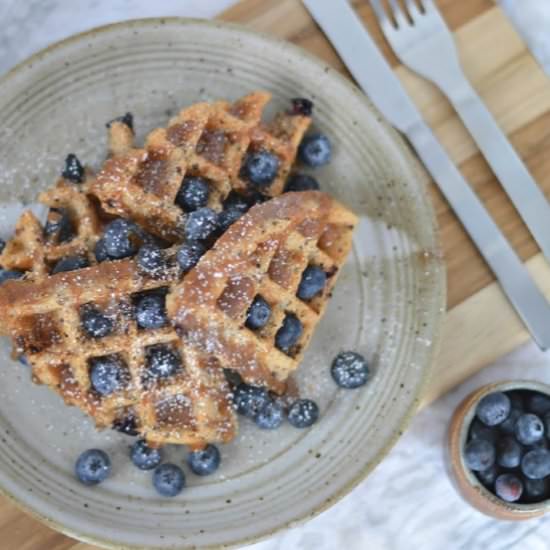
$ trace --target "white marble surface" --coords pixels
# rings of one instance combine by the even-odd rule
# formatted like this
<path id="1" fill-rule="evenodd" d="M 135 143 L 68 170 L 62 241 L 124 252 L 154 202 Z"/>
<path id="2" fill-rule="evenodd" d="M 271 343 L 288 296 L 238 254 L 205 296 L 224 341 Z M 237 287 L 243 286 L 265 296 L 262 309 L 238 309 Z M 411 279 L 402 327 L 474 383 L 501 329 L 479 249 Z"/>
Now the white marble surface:
<path id="1" fill-rule="evenodd" d="M 501 549 L 536 550 L 549 548 L 550 518 L 518 523 L 499 522 L 486 518 L 464 503 L 452 487 L 445 471 L 444 450 L 445 431 L 454 407 L 467 393 L 485 382 L 508 378 L 535 378 L 550 383 L 550 356 L 539 352 L 534 345 L 527 345 L 478 374 L 418 415 L 407 432 L 377 470 L 349 495 L 325 513 L 306 524 L 251 547 L 255 550 L 363 550 L 367 548 L 379 550 L 407 550 L 411 548 L 455 550 L 494 550 Z M 0 0 L 0 74 L 31 53 L 56 40 L 101 24 L 137 17 L 179 15 L 209 17 L 230 4 L 232 0 L 85 0 Z M 513 17 L 518 30 L 523 33 L 541 63 L 550 75 L 550 0 L 501 0 L 501 4 Z"/>

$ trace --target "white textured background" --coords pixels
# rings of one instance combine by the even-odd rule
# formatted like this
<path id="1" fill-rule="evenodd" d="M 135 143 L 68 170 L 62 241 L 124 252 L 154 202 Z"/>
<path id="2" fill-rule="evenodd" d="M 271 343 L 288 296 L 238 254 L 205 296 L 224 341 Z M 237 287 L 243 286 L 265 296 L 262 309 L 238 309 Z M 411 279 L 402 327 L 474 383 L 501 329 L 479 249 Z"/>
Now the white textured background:
<path id="1" fill-rule="evenodd" d="M 464 503 L 452 487 L 446 474 L 444 450 L 445 431 L 453 410 L 465 395 L 483 383 L 506 378 L 534 378 L 550 383 L 550 356 L 541 353 L 532 345 L 528 345 L 489 367 L 419 414 L 391 453 L 370 477 L 334 507 L 308 523 L 250 548 L 256 550 L 405 550 L 413 549 L 434 550 L 498 550 L 502 549 L 543 550 L 550 548 L 550 517 L 519 523 L 499 522 L 486 518 Z M 98 25 L 131 18 L 175 15 L 210 17 L 231 4 L 235 0 L 0 0 L 0 74 L 28 55 L 52 42 Z M 500 0 L 545 69 L 550 76 L 550 0 Z"/>

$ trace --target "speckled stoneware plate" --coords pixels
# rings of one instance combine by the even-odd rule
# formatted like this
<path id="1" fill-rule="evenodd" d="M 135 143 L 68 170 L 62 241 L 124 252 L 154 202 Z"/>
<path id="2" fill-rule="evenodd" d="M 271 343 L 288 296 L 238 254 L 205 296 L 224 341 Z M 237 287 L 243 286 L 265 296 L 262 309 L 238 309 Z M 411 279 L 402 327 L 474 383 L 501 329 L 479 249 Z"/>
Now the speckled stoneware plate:
<path id="1" fill-rule="evenodd" d="M 127 111 L 134 112 L 139 138 L 181 108 L 200 99 L 235 98 L 254 89 L 266 89 L 274 93 L 274 110 L 286 108 L 289 97 L 304 96 L 315 100 L 315 126 L 330 136 L 334 145 L 334 162 L 317 173 L 324 189 L 352 208 L 361 218 L 350 259 L 344 268 L 327 313 L 319 325 L 298 376 L 301 393 L 319 402 L 322 418 L 312 429 L 301 431 L 287 425 L 275 432 L 263 432 L 244 420 L 237 440 L 222 448 L 222 466 L 214 476 L 200 479 L 188 473 L 188 488 L 175 500 L 162 499 L 152 490 L 151 474 L 137 471 L 127 458 L 129 438 L 111 431 L 98 433 L 80 411 L 65 407 L 52 391 L 33 385 L 27 368 L 10 360 L 8 343 L 2 340 L 0 379 L 0 487 L 23 507 L 66 534 L 110 548 L 188 548 L 244 545 L 308 518 L 331 505 L 365 477 L 391 447 L 416 408 L 433 359 L 445 301 L 445 275 L 424 176 L 396 134 L 386 126 L 362 94 L 347 81 L 296 47 L 233 26 L 181 19 L 135 21 L 98 29 L 57 44 L 25 62 L 0 80 L 0 226 L 6 234 L 21 208 L 18 202 L 31 203 L 39 190 L 51 184 L 69 151 L 97 169 L 106 153 L 105 122 Z M 354 391 L 338 390 L 329 375 L 329 363 L 339 350 L 360 350 L 370 360 L 374 374 L 368 386 Z M 78 453 L 94 445 L 110 452 L 114 465 L 112 478 L 97 488 L 84 488 L 73 477 L 73 465 Z M 171 447 L 167 453 L 170 460 L 181 463 L 185 456 L 184 448 Z"/>

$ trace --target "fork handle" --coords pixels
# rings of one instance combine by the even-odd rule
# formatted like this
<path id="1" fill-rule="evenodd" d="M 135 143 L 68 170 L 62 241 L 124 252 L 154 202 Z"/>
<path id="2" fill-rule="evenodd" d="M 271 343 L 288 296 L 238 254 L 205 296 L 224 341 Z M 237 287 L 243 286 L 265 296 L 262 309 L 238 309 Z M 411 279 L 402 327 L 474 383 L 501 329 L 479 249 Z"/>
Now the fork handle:
<path id="1" fill-rule="evenodd" d="M 545 297 L 535 284 L 529 273 L 478 198 L 437 140 L 428 126 L 423 122 L 418 122 L 406 132 L 408 138 L 461 222 L 497 278 L 506 295 L 529 330 L 539 347 L 544 350 L 550 348 L 550 307 Z"/>
<path id="2" fill-rule="evenodd" d="M 462 120 L 524 221 L 548 261 L 550 261 L 550 206 L 544 194 L 514 149 L 477 93 L 466 80 L 461 78 L 460 82 L 455 80 L 452 86 L 446 86 L 445 92 Z"/>

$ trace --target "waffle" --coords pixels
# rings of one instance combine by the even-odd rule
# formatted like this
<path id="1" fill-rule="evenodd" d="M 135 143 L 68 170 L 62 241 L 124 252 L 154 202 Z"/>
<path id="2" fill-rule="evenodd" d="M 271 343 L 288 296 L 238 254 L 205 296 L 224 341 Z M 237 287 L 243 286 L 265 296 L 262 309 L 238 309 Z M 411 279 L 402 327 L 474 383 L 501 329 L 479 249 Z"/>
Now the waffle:
<path id="1" fill-rule="evenodd" d="M 94 418 L 98 427 L 109 427 L 130 417 L 136 420 L 136 428 L 152 446 L 173 443 L 201 447 L 207 442 L 228 441 L 234 436 L 236 425 L 229 398 L 229 389 L 222 370 L 212 356 L 185 345 L 170 325 L 152 330 L 139 329 L 133 315 L 133 299 L 144 292 L 168 289 L 171 282 L 177 281 L 178 273 L 172 251 L 167 251 L 170 266 L 161 280 L 145 277 L 139 273 L 134 260 L 106 262 L 91 267 L 49 276 L 39 281 L 8 281 L 0 287 L 0 306 L 4 313 L 1 330 L 12 337 L 16 354 L 23 354 L 31 364 L 34 381 L 47 385 L 63 397 L 67 404 L 77 406 Z M 90 379 L 90 363 L 94 358 L 112 355 L 121 359 L 127 370 L 127 384 L 123 389 L 104 398 L 92 389 Z M 167 344 L 179 354 L 184 367 L 173 376 L 150 383 L 144 376 L 146 354 L 151 347 L 160 344 Z M 98 339 L 88 337 L 81 329 L 80 311 L 91 303 L 113 318 L 116 329 L 112 334 Z"/>
<path id="2" fill-rule="evenodd" d="M 184 176 L 200 176 L 208 180 L 210 188 L 209 207 L 217 211 L 223 210 L 223 201 L 232 190 L 246 194 L 251 187 L 239 176 L 243 161 L 248 151 L 266 150 L 277 155 L 280 163 L 277 176 L 270 186 L 261 192 L 271 197 L 282 193 L 287 176 L 295 159 L 299 144 L 312 119 L 298 113 L 279 113 L 269 125 L 261 122 L 262 112 L 272 96 L 266 92 L 254 92 L 232 104 L 222 101 L 211 103 L 197 103 L 183 110 L 169 121 L 168 127 L 154 130 L 147 136 L 144 148 L 134 148 L 133 143 L 133 132 L 129 125 L 116 120 L 109 125 L 109 141 L 111 155 L 95 178 L 86 184 L 88 192 L 97 197 L 106 212 L 134 220 L 152 233 L 170 242 L 183 241 L 182 233 L 185 222 L 185 214 L 174 202 Z"/>
<path id="3" fill-rule="evenodd" d="M 298 367 L 316 325 L 323 313 L 339 270 L 350 250 L 353 230 L 357 220 L 353 214 L 327 195 L 320 192 L 288 193 L 254 207 L 227 231 L 173 290 L 167 297 L 167 310 L 181 338 L 197 349 L 207 350 L 226 368 L 236 371 L 250 384 L 264 386 L 278 393 L 284 391 L 286 378 Z M 328 277 L 323 292 L 309 301 L 302 301 L 296 296 L 303 272 L 310 264 L 321 267 Z M 275 337 L 287 314 L 293 314 L 301 321 L 303 328 L 302 336 L 286 354 L 275 346 Z M 259 295 L 268 302 L 272 310 L 269 322 L 260 330 L 249 330 L 245 324 L 247 313 L 254 298 Z"/>

